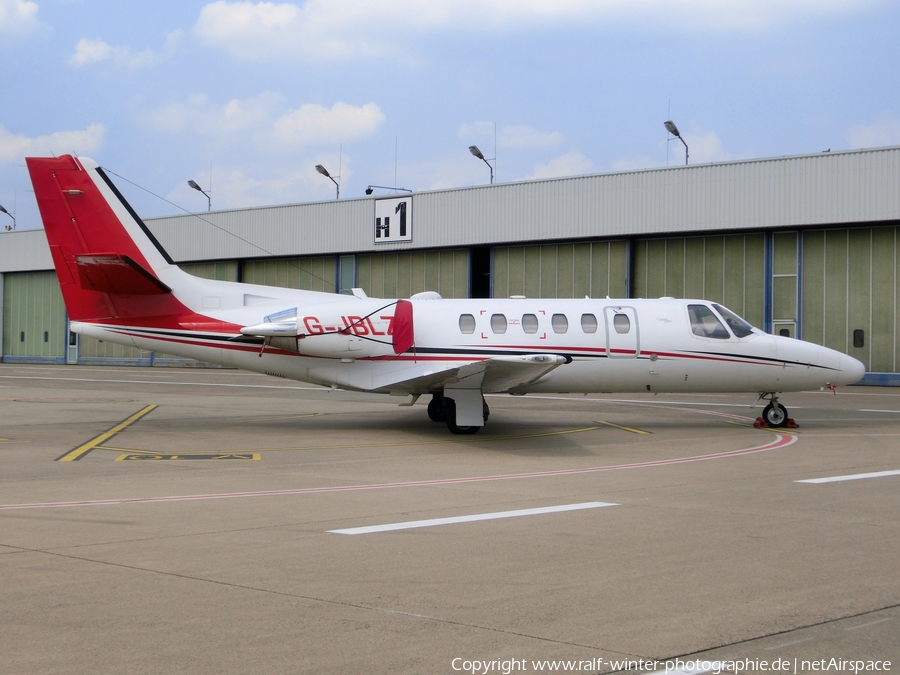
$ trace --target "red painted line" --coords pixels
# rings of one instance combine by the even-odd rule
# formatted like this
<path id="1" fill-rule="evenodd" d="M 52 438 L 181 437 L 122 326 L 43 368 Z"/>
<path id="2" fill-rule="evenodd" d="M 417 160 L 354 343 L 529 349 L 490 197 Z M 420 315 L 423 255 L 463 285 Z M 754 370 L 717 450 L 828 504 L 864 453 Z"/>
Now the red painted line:
<path id="1" fill-rule="evenodd" d="M 750 448 L 710 454 L 636 463 L 562 470 L 441 479 L 419 481 L 310 488 L 263 491 L 205 494 L 161 497 L 146 497 L 79 501 L 0 505 L 0 510 L 14 510 L 44 508 L 52 508 L 170 502 L 272 496 L 294 495 L 432 486 L 570 475 L 671 465 L 746 455 L 785 447 L 795 442 L 798 437 L 791 435 L 778 435 L 772 442 Z"/>

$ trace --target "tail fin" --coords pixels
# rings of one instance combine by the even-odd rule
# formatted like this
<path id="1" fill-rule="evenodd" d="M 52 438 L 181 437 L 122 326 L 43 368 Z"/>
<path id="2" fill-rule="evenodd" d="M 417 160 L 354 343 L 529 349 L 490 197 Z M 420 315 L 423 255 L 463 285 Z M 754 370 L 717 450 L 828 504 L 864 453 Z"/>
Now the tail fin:
<path id="1" fill-rule="evenodd" d="M 160 278 L 160 272 L 174 263 L 98 165 L 91 160 L 66 155 L 56 158 L 30 158 L 26 160 L 69 318 L 77 322 L 184 314 L 185 307 L 172 295 L 171 289 Z"/>

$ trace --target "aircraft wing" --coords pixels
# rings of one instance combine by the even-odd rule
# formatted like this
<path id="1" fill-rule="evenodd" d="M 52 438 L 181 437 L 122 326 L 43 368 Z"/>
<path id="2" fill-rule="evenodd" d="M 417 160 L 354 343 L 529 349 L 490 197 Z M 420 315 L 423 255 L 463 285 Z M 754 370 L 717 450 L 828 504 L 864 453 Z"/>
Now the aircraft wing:
<path id="1" fill-rule="evenodd" d="M 499 356 L 463 365 L 451 364 L 438 371 L 433 370 L 433 365 L 419 366 L 415 375 L 407 371 L 408 377 L 388 382 L 378 382 L 376 389 L 405 390 L 415 394 L 444 389 L 478 389 L 485 393 L 498 393 L 507 392 L 528 385 L 559 366 L 570 361 L 566 357 L 552 354 L 533 354 L 518 356 Z"/>

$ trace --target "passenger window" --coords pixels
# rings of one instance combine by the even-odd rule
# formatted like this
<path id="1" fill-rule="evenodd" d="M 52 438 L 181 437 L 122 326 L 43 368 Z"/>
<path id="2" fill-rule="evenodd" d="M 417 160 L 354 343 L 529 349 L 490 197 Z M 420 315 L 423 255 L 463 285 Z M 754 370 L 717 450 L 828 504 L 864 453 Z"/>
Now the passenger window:
<path id="1" fill-rule="evenodd" d="M 630 318 L 625 314 L 615 314 L 614 316 L 613 323 L 615 331 L 620 334 L 627 334 L 630 330 Z"/>
<path id="2" fill-rule="evenodd" d="M 581 324 L 583 332 L 587 334 L 592 334 L 597 332 L 598 324 L 597 320 L 594 314 L 586 314 L 581 315 Z"/>
<path id="3" fill-rule="evenodd" d="M 567 332 L 568 328 L 568 322 L 567 317 L 563 314 L 553 314 L 551 320 L 551 324 L 554 332 L 558 334 L 563 334 Z"/>
<path id="4" fill-rule="evenodd" d="M 523 330 L 526 334 L 535 334 L 538 330 L 538 318 L 533 314 L 524 314 L 522 317 L 521 323 Z"/>
<path id="5" fill-rule="evenodd" d="M 493 314 L 491 317 L 491 327 L 492 331 L 496 334 L 504 334 L 507 330 L 507 321 L 505 315 L 501 314 Z"/>
<path id="6" fill-rule="evenodd" d="M 723 306 L 714 303 L 713 307 L 717 310 L 733 333 L 739 338 L 746 337 L 754 333 L 751 325 L 743 319 Z"/>
<path id="7" fill-rule="evenodd" d="M 692 331 L 697 336 L 719 339 L 727 339 L 731 336 L 726 329 L 712 311 L 705 305 L 688 305 Z"/>
<path id="8" fill-rule="evenodd" d="M 465 334 L 472 334 L 475 330 L 476 324 L 474 316 L 470 314 L 464 314 L 459 316 L 459 327 L 461 332 Z"/>

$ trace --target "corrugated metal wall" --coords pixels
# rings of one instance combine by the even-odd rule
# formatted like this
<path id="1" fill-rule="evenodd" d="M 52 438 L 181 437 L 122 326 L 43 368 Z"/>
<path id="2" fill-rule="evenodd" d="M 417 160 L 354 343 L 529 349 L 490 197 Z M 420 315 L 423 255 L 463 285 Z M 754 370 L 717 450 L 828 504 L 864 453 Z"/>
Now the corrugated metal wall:
<path id="1" fill-rule="evenodd" d="M 900 147 L 681 167 L 420 193 L 413 196 L 412 243 L 374 244 L 374 198 L 370 198 L 154 219 L 147 221 L 163 245 L 179 260 L 332 254 L 515 243 L 567 239 L 592 239 L 694 232 L 740 230 L 900 220 Z"/>

